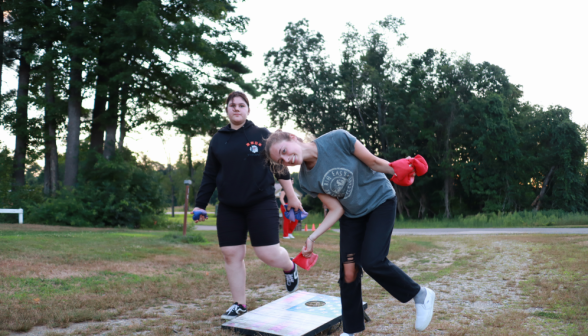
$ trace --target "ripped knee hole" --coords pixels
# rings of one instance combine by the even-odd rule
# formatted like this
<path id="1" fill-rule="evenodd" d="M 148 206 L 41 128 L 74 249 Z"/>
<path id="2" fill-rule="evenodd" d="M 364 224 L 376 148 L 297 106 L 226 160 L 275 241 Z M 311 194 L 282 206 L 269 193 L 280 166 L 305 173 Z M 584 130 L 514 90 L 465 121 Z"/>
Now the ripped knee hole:
<path id="1" fill-rule="evenodd" d="M 359 272 L 358 273 L 358 268 L 354 260 L 354 254 L 348 254 L 347 256 L 347 260 L 343 262 L 344 266 L 344 281 L 347 283 L 351 283 L 355 281 Z M 353 267 L 349 266 L 347 265 L 353 265 Z"/>

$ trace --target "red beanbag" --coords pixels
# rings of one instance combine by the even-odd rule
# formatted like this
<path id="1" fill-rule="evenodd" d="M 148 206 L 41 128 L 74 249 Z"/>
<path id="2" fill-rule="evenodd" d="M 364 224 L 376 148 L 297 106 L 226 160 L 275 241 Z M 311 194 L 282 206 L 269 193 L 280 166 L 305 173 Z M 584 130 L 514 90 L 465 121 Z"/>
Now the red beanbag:
<path id="1" fill-rule="evenodd" d="M 428 170 L 428 165 L 425 159 L 420 155 L 416 155 L 414 158 L 402 159 L 392 162 L 389 164 L 393 169 L 394 167 L 395 175 L 390 179 L 395 183 L 401 186 L 408 186 L 412 185 L 414 181 L 415 175 L 420 176 L 424 175 Z"/>
<path id="2" fill-rule="evenodd" d="M 428 170 L 428 165 L 425 159 L 420 155 L 416 155 L 412 160 L 413 167 L 415 168 L 416 175 L 419 176 L 423 176 Z"/>
<path id="3" fill-rule="evenodd" d="M 318 257 L 318 255 L 314 253 L 313 252 L 310 258 L 308 258 L 304 257 L 301 252 L 292 260 L 292 261 L 302 268 L 306 270 L 310 270 L 310 268 L 316 264 Z"/>

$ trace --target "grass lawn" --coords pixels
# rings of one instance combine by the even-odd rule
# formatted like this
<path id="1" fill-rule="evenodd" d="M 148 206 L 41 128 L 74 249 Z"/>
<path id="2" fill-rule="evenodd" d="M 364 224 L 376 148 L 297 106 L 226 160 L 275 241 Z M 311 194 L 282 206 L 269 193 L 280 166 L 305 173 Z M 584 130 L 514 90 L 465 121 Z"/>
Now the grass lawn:
<path id="1" fill-rule="evenodd" d="M 406 219 L 401 217 L 396 219 L 395 228 L 496 228 L 529 227 L 588 227 L 588 214 L 576 213 L 569 213 L 554 211 L 539 211 L 537 212 L 527 211 L 522 212 L 498 214 L 479 214 L 465 217 L 461 216 L 449 219 L 443 219 L 431 218 L 422 220 Z M 181 212 L 176 213 L 175 217 L 168 215 L 162 215 L 168 223 L 164 223 L 163 227 L 170 229 L 179 229 L 179 226 L 183 226 L 183 207 Z M 323 221 L 324 217 L 322 213 L 310 212 L 308 216 L 302 223 L 307 224 L 310 230 L 313 223 L 317 226 Z M 216 214 L 210 214 L 208 220 L 198 223 L 197 225 L 216 226 Z M 214 212 L 214 207 L 210 205 L 206 208 L 210 212 Z M 188 225 L 192 226 L 191 216 L 188 214 Z M 340 227 L 337 221 L 332 227 L 337 229 Z"/>
<path id="2" fill-rule="evenodd" d="M 179 215 L 177 213 L 174 218 L 170 215 L 164 215 L 165 220 L 170 222 L 169 223 L 165 223 L 170 225 L 170 230 L 172 227 L 177 227 L 178 225 L 183 226 L 184 221 L 184 217 L 183 213 Z M 212 226 L 216 226 L 216 216 L 214 215 L 209 215 L 209 218 L 206 220 L 197 224 L 194 224 L 191 214 L 188 214 L 187 221 L 187 226 L 201 225 Z"/>
<path id="3" fill-rule="evenodd" d="M 203 237 L 207 242 L 183 243 L 172 236 L 178 232 L 129 230 L 87 229 L 49 226 L 0 224 L 0 335 L 5 336 L 15 332 L 38 331 L 45 335 L 233 335 L 220 329 L 220 316 L 232 302 L 215 231 L 191 233 L 194 242 Z M 493 236 L 393 236 L 389 258 L 418 282 L 436 291 L 437 298 L 433 320 L 426 335 L 587 335 L 588 329 L 588 240 L 587 235 L 497 235 Z M 365 273 L 363 280 L 363 299 L 369 303 L 368 313 L 372 320 L 361 335 L 414 335 L 414 303 L 402 304 L 392 298 Z M 338 233 L 328 232 L 317 241 L 316 251 L 320 255 L 318 264 L 309 271 L 300 270 L 301 290 L 339 296 L 337 280 L 339 271 Z M 282 273 L 261 263 L 248 245 L 246 258 L 248 307 L 253 309 L 286 295 Z M 298 252 L 304 239 L 310 232 L 299 232 L 294 240 L 280 241 L 293 257 Z"/>

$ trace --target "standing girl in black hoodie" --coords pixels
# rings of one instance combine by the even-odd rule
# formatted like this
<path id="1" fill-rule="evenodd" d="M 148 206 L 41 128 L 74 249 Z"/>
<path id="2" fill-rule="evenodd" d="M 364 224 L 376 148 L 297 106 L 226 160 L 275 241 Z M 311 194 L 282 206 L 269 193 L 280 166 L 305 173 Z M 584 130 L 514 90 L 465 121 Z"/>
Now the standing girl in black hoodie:
<path id="1" fill-rule="evenodd" d="M 232 92 L 226 100 L 226 112 L 231 124 L 220 129 L 213 137 L 210 143 L 207 160 L 194 211 L 205 209 L 215 188 L 218 189 L 219 204 L 217 218 L 217 231 L 220 245 L 225 261 L 225 267 L 234 304 L 221 316 L 225 319 L 232 319 L 247 312 L 245 290 L 246 273 L 244 260 L 246 251 L 247 232 L 249 232 L 251 243 L 258 258 L 270 266 L 283 269 L 286 281 L 286 288 L 290 293 L 298 288 L 298 275 L 296 266 L 291 260 L 286 250 L 279 245 L 279 216 L 274 194 L 274 177 L 265 162 L 265 141 L 270 135 L 268 129 L 256 127 L 252 122 L 247 120 L 250 111 L 248 98 L 241 92 Z M 283 174 L 275 174 L 291 202 L 287 205 L 297 210 L 302 208 L 299 200 L 295 195 L 288 171 Z M 205 220 L 205 216 L 201 216 L 196 222 Z"/>

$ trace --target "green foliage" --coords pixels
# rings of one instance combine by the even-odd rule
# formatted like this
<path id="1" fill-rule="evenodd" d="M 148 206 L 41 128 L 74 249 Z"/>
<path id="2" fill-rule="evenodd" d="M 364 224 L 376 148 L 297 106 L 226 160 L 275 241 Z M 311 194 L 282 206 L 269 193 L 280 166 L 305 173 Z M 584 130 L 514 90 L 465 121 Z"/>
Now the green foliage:
<path id="1" fill-rule="evenodd" d="M 315 212 L 322 213 L 323 211 L 323 204 L 318 197 L 312 197 L 309 195 L 307 195 L 302 198 L 302 205 L 306 212 Z"/>
<path id="2" fill-rule="evenodd" d="M 282 126 L 287 120 L 293 120 L 299 128 L 309 132 L 316 136 L 323 134 L 338 127 L 346 127 L 346 117 L 340 113 L 343 107 L 337 96 L 337 72 L 336 67 L 328 62 L 325 56 L 321 54 L 324 50 L 324 39 L 321 34 L 309 30 L 307 20 L 302 20 L 296 23 L 289 23 L 286 29 L 285 46 L 278 51 L 272 50 L 265 55 L 265 64 L 268 69 L 268 73 L 261 86 L 263 91 L 270 95 L 267 104 L 272 123 Z"/>
<path id="3" fill-rule="evenodd" d="M 164 207 L 164 199 L 160 184 L 160 175 L 147 167 L 138 165 L 134 158 L 128 161 L 124 161 L 122 152 L 108 160 L 93 152 L 87 152 L 95 162 L 92 169 L 84 172 L 82 176 L 84 181 L 75 190 L 65 189 L 60 191 L 57 197 L 46 199 L 44 203 L 38 204 L 28 204 L 27 208 L 31 222 L 61 225 L 107 227 L 140 227 L 142 223 L 149 223 L 154 221 L 154 216 L 162 211 Z"/>
<path id="4" fill-rule="evenodd" d="M 163 176 L 161 179 L 161 184 L 167 205 L 171 207 L 172 203 L 176 206 L 184 204 L 185 196 L 185 186 L 183 181 L 190 178 L 190 174 L 188 166 L 186 163 L 186 157 L 183 153 L 178 159 L 175 165 L 169 165 L 165 169 L 161 169 L 160 172 Z M 190 187 L 189 204 L 192 208 L 194 204 L 194 200 L 200 187 L 201 182 L 204 169 L 204 162 L 195 162 L 193 170 L 192 184 Z"/>

